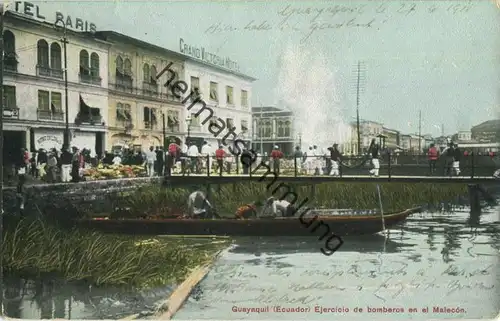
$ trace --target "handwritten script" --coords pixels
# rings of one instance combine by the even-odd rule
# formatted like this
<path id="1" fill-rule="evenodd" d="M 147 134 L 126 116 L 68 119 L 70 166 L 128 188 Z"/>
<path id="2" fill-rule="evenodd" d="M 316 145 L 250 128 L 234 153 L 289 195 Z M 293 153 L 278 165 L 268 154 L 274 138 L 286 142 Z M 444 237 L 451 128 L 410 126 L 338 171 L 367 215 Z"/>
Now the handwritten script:
<path id="1" fill-rule="evenodd" d="M 419 14 L 437 14 L 460 15 L 466 14 L 474 8 L 476 2 L 470 1 L 433 3 L 407 1 L 401 2 L 386 2 L 374 5 L 360 4 L 337 5 L 322 7 L 306 7 L 298 5 L 287 5 L 281 8 L 276 12 L 276 16 L 265 19 L 253 19 L 239 23 L 229 23 L 217 22 L 212 24 L 205 30 L 205 34 L 219 34 L 231 32 L 268 32 L 272 31 L 297 33 L 302 36 L 300 40 L 302 44 L 310 39 L 312 35 L 321 32 L 333 31 L 345 29 L 377 30 L 389 21 L 401 18 L 407 20 Z"/>
<path id="2" fill-rule="evenodd" d="M 258 269 L 259 273 L 252 269 L 240 264 L 219 265 L 214 268 L 207 279 L 203 284 L 203 291 L 210 294 L 210 299 L 219 302 L 234 303 L 255 303 L 270 304 L 274 303 L 303 304 L 318 303 L 322 298 L 327 299 L 334 293 L 342 292 L 350 296 L 354 292 L 367 292 L 372 293 L 374 297 L 384 302 L 407 293 L 413 295 L 415 291 L 438 291 L 447 295 L 472 290 L 487 291 L 495 289 L 494 282 L 487 282 L 493 278 L 494 264 L 479 264 L 475 266 L 462 267 L 457 265 L 451 264 L 437 271 L 429 269 L 412 270 L 408 262 L 395 260 L 390 262 L 379 260 L 367 259 L 352 262 L 348 266 L 344 265 L 328 264 L 328 268 L 321 267 L 297 270 L 293 267 L 280 268 L 276 267 L 265 268 L 265 277 L 262 269 Z"/>

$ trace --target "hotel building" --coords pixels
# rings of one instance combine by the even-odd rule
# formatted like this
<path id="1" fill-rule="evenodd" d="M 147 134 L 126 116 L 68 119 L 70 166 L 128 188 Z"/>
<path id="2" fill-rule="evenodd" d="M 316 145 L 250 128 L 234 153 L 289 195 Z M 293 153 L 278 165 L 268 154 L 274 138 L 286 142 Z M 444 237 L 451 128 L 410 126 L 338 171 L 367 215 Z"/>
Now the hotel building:
<path id="1" fill-rule="evenodd" d="M 165 72 L 159 80 L 155 78 L 169 63 L 173 63 L 171 69 L 175 71 L 177 80 L 182 80 L 183 62 L 184 56 L 177 53 L 113 31 L 98 31 L 95 36 L 111 44 L 108 63 L 109 94 L 108 99 L 109 104 L 107 145 L 112 150 L 120 150 L 125 147 L 143 151 L 151 146 L 163 146 L 163 136 L 172 138 L 180 142 L 183 129 L 182 115 L 184 109 L 180 99 L 173 96 L 169 88 L 165 87 L 164 83 L 168 80 L 169 74 Z"/>
<path id="2" fill-rule="evenodd" d="M 107 65 L 109 44 L 103 41 L 97 40 L 89 33 L 63 26 L 55 27 L 54 23 L 46 22 L 36 6 L 36 15 L 29 11 L 34 5 L 29 6 L 18 6 L 16 11 L 9 11 L 5 13 L 3 38 L 4 42 L 4 77 L 3 81 L 4 95 L 3 99 L 4 105 L 3 115 L 4 119 L 4 158 L 8 163 L 23 148 L 30 150 L 57 148 L 61 149 L 64 141 L 65 119 L 65 98 L 68 102 L 68 120 L 71 146 L 90 149 L 93 153 L 104 151 L 105 131 L 107 120 Z M 68 96 L 65 97 L 64 60 L 65 52 L 67 57 L 67 70 Z M 66 39 L 66 53 L 64 44 Z"/>

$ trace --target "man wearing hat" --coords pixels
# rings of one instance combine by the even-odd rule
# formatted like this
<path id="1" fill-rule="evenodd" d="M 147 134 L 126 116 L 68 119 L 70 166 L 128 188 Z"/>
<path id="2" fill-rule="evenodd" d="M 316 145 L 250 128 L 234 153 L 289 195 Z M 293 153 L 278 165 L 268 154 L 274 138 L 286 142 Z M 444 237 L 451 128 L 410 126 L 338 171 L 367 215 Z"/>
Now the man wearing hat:
<path id="1" fill-rule="evenodd" d="M 283 158 L 283 153 L 279 150 L 279 146 L 275 144 L 274 148 L 271 153 L 272 164 L 274 173 L 275 173 L 278 175 L 279 175 L 280 169 L 280 159 Z"/>
<path id="2" fill-rule="evenodd" d="M 341 154 L 339 150 L 338 149 L 338 144 L 334 143 L 332 148 L 330 149 L 331 169 L 329 174 L 332 176 L 339 176 L 339 163 L 341 158 Z"/>

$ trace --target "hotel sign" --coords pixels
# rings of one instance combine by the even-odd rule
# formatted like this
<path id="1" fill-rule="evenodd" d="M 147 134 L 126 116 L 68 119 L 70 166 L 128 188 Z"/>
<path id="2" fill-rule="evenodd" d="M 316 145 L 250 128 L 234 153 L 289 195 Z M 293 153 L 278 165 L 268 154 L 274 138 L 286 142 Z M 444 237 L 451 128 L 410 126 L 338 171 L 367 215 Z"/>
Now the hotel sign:
<path id="1" fill-rule="evenodd" d="M 203 61 L 207 63 L 211 64 L 225 68 L 235 71 L 239 71 L 239 65 L 234 61 L 229 58 L 220 56 L 209 52 L 203 47 L 199 47 L 193 46 L 186 44 L 182 38 L 180 38 L 180 51 L 181 53 Z"/>
<path id="2" fill-rule="evenodd" d="M 49 22 L 57 26 L 70 28 L 76 31 L 96 33 L 96 25 L 93 23 L 80 18 L 73 18 L 69 15 L 65 16 L 62 12 L 56 12 L 53 22 Z M 47 20 L 45 16 L 41 14 L 39 6 L 29 2 L 15 1 L 15 11 L 21 14 L 46 22 Z"/>

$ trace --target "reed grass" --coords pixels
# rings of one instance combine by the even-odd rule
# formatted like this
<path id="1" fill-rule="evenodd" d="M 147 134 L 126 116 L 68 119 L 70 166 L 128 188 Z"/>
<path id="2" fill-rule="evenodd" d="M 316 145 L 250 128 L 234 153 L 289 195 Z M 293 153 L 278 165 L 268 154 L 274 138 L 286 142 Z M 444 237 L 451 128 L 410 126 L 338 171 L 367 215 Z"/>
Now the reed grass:
<path id="1" fill-rule="evenodd" d="M 276 184 L 268 190 L 265 183 L 255 183 L 239 183 L 208 187 L 202 186 L 195 188 L 169 188 L 153 186 L 148 186 L 122 196 L 119 202 L 121 206 L 129 208 L 128 215 L 133 216 L 158 216 L 185 213 L 188 194 L 197 189 L 208 192 L 209 198 L 221 215 L 232 216 L 239 206 L 270 197 Z M 357 183 L 329 182 L 307 186 L 303 184 L 288 184 L 294 191 L 298 197 L 298 203 L 307 197 L 310 205 L 321 208 L 336 208 L 369 209 L 379 208 L 376 184 L 372 183 Z M 419 205 L 429 205 L 436 206 L 442 203 L 453 202 L 467 193 L 467 186 L 463 184 L 392 183 L 380 183 L 381 189 L 381 194 L 385 211 L 399 211 Z M 273 194 L 278 197 L 284 194 L 285 190 L 281 188 Z M 127 216 L 122 213 L 114 213 L 114 217 Z"/>
<path id="2" fill-rule="evenodd" d="M 3 261 L 5 273 L 12 274 L 27 278 L 51 277 L 60 278 L 66 281 L 84 281 L 98 286 L 102 285 L 127 286 L 139 288 L 151 287 L 183 281 L 190 269 L 209 262 L 217 251 L 226 246 L 229 241 L 223 242 L 208 242 L 201 240 L 196 240 L 197 244 L 191 246 L 182 240 L 171 240 L 160 237 L 148 240 L 129 236 L 119 236 L 81 230 L 64 230 L 37 219 L 24 219 L 5 225 L 3 240 Z"/>

